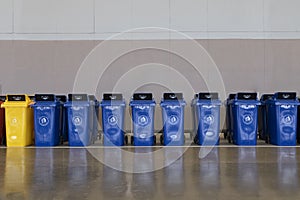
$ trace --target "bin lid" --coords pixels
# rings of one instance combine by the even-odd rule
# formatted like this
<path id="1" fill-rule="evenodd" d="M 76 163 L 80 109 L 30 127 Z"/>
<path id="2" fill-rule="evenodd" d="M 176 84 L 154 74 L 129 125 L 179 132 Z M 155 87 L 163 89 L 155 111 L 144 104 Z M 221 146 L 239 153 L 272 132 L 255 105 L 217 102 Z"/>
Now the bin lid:
<path id="1" fill-rule="evenodd" d="M 68 94 L 68 100 L 70 101 L 79 102 L 84 101 L 88 101 L 88 95 L 86 94 Z"/>
<path id="2" fill-rule="evenodd" d="M 274 94 L 275 99 L 278 100 L 297 100 L 297 93 L 295 92 L 278 92 Z"/>
<path id="3" fill-rule="evenodd" d="M 103 96 L 103 100 L 113 101 L 117 100 L 121 101 L 119 100 L 123 100 L 123 95 L 119 93 L 104 93 Z"/>
<path id="4" fill-rule="evenodd" d="M 230 95 L 229 93 L 228 99 L 230 100 L 235 99 L 236 94 L 235 93 L 231 93 Z"/>
<path id="5" fill-rule="evenodd" d="M 95 95 L 88 95 L 90 101 L 96 101 L 94 102 L 98 101 Z"/>
<path id="6" fill-rule="evenodd" d="M 6 100 L 6 96 L 0 96 L 0 101 L 4 102 Z"/>
<path id="7" fill-rule="evenodd" d="M 261 97 L 261 101 L 264 101 L 269 100 L 273 98 L 274 94 L 263 94 Z"/>
<path id="8" fill-rule="evenodd" d="M 54 94 L 36 94 L 35 97 L 35 101 L 38 102 L 52 102 L 56 101 L 56 98 Z"/>
<path id="9" fill-rule="evenodd" d="M 133 95 L 133 100 L 139 100 L 144 101 L 149 100 L 147 101 L 152 100 L 153 100 L 153 96 L 152 93 L 136 93 L 134 94 Z"/>
<path id="10" fill-rule="evenodd" d="M 67 99 L 66 95 L 56 95 L 57 102 L 58 101 L 65 103 L 67 100 Z"/>
<path id="11" fill-rule="evenodd" d="M 7 95 L 6 101 L 2 104 L 1 103 L 1 107 L 28 107 L 32 102 L 29 97 L 29 96 L 24 94 L 20 95 L 16 94 L 18 95 Z"/>

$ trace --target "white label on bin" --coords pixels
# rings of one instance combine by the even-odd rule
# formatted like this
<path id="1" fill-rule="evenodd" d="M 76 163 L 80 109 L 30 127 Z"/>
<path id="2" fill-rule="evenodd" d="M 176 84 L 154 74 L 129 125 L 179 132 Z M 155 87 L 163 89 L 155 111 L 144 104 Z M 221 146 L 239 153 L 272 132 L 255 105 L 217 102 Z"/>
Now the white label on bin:
<path id="1" fill-rule="evenodd" d="M 108 123 L 111 125 L 116 125 L 118 121 L 118 118 L 116 116 L 112 115 L 108 117 Z"/>
<path id="2" fill-rule="evenodd" d="M 47 126 L 49 124 L 49 120 L 48 117 L 42 116 L 44 117 L 40 117 L 39 120 L 39 124 L 42 126 Z"/>
<path id="3" fill-rule="evenodd" d="M 150 109 L 150 106 L 135 106 L 135 108 L 143 110 L 146 109 Z"/>
<path id="4" fill-rule="evenodd" d="M 214 136 L 214 132 L 210 131 L 207 131 L 205 135 L 209 137 L 210 137 Z"/>
<path id="5" fill-rule="evenodd" d="M 289 109 L 293 106 L 291 105 L 282 105 L 280 107 L 285 109 Z"/>
<path id="6" fill-rule="evenodd" d="M 141 134 L 140 133 L 139 138 L 144 139 L 147 137 L 147 134 Z"/>
<path id="7" fill-rule="evenodd" d="M 248 109 L 255 108 L 257 106 L 255 105 L 245 105 L 247 104 L 239 106 L 244 109 Z"/>
<path id="8" fill-rule="evenodd" d="M 82 120 L 81 117 L 77 116 L 74 116 L 72 120 L 75 125 L 81 125 L 82 124 Z"/>
<path id="9" fill-rule="evenodd" d="M 178 123 L 179 119 L 176 115 L 172 115 L 171 117 L 170 115 L 169 122 L 169 123 L 173 125 Z"/>
<path id="10" fill-rule="evenodd" d="M 169 137 L 173 140 L 175 140 L 179 137 L 176 135 L 172 135 Z"/>
<path id="11" fill-rule="evenodd" d="M 120 106 L 105 106 L 105 109 L 112 110 L 116 110 L 120 109 Z"/>
<path id="12" fill-rule="evenodd" d="M 138 117 L 138 123 L 141 125 L 147 125 L 149 120 L 148 121 L 148 117 L 144 115 L 142 115 Z"/>

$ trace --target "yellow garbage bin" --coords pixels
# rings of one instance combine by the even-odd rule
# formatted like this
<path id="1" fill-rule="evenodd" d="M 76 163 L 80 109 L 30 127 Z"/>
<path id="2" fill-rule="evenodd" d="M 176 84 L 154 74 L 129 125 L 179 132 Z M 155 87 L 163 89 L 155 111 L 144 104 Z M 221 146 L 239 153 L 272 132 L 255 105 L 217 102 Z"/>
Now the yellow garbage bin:
<path id="1" fill-rule="evenodd" d="M 0 106 L 5 109 L 6 129 L 7 147 L 22 147 L 27 146 L 32 144 L 33 140 L 33 110 L 30 106 L 32 100 L 26 95 L 7 95 L 6 101 Z"/>

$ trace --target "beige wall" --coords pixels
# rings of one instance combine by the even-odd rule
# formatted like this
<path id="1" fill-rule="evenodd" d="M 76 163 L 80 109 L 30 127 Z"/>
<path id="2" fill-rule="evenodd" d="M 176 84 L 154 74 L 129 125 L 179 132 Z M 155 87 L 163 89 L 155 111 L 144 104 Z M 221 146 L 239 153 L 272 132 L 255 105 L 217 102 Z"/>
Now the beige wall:
<path id="1" fill-rule="evenodd" d="M 197 40 L 209 53 L 221 72 L 227 93 L 239 91 L 255 91 L 260 93 L 284 90 L 295 91 L 299 92 L 300 84 L 300 40 L 247 40 L 238 39 L 234 40 Z M 62 93 L 68 93 L 72 91 L 75 77 L 78 70 L 84 59 L 97 44 L 101 43 L 101 41 L 0 41 L 0 59 L 1 63 L 0 82 L 2 93 L 41 93 L 45 92 Z M 119 59 L 112 63 L 110 69 L 100 81 L 96 94 L 100 99 L 102 93 L 110 90 L 121 75 L 134 66 L 151 62 L 161 63 L 172 66 L 177 67 L 192 84 L 196 91 L 206 90 L 205 83 L 201 77 L 197 78 L 189 64 L 167 54 L 161 54 L 156 51 L 145 51 L 140 54 L 135 54 Z M 168 44 L 170 41 L 143 41 L 113 41 L 108 44 L 106 55 L 114 54 L 115 50 L 125 45 L 134 45 L 134 43 L 164 43 Z M 158 85 L 146 86 L 142 86 L 139 90 L 149 90 L 154 92 L 157 101 L 160 101 L 161 94 L 165 88 Z M 189 52 L 190 48 L 185 40 L 175 42 L 182 50 L 192 54 L 196 52 Z M 190 130 L 191 124 L 190 115 L 188 107 L 187 113 L 186 128 Z M 127 99 L 133 91 L 125 91 Z M 189 105 L 191 96 L 186 96 Z M 157 118 L 157 128 L 159 128 L 159 118 Z M 157 114 L 160 118 L 160 112 L 158 109 Z"/>

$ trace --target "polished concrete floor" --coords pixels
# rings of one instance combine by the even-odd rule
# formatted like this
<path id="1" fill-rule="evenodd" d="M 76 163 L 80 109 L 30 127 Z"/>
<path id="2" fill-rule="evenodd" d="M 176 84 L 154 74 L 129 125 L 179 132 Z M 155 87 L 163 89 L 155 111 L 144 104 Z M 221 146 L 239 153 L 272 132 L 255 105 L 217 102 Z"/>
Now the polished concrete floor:
<path id="1" fill-rule="evenodd" d="M 160 147 L 144 148 L 125 147 L 121 149 L 96 147 L 84 148 L 71 148 L 67 147 L 49 148 L 0 148 L 0 199 L 140 199 L 241 199 L 300 199 L 300 174 L 299 170 L 300 164 L 300 147 L 283 147 L 267 146 L 247 147 L 225 146 L 212 148 L 194 147 L 172 147 L 164 148 Z"/>

